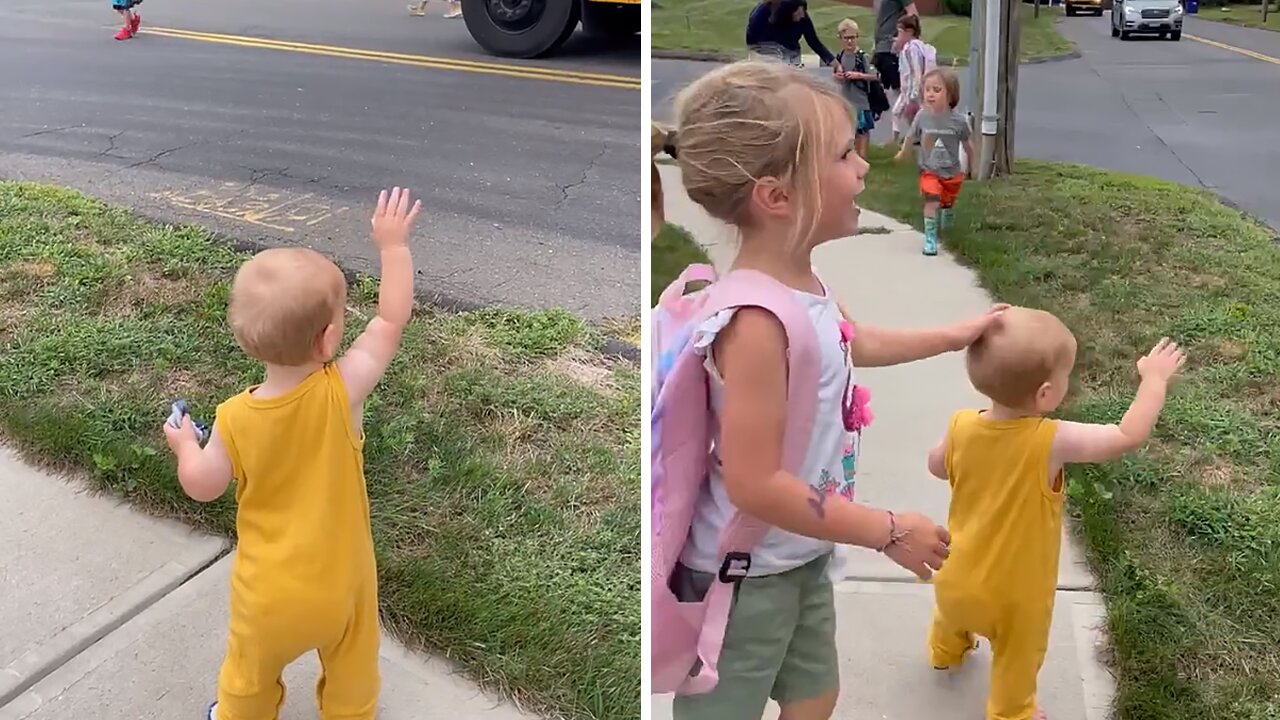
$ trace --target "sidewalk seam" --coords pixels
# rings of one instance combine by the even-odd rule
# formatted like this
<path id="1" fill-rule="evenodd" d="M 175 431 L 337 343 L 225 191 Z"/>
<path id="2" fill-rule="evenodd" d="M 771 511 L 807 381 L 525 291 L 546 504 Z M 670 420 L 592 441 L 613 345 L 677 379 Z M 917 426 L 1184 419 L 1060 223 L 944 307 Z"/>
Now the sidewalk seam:
<path id="1" fill-rule="evenodd" d="M 208 546 L 195 547 L 184 557 L 169 562 L 147 575 L 123 593 L 103 604 L 76 623 L 64 628 L 52 638 L 29 651 L 4 668 L 0 676 L 0 708 L 4 708 L 39 683 L 156 603 L 210 567 L 229 552 L 226 540 L 219 539 L 219 548 L 210 560 Z"/>

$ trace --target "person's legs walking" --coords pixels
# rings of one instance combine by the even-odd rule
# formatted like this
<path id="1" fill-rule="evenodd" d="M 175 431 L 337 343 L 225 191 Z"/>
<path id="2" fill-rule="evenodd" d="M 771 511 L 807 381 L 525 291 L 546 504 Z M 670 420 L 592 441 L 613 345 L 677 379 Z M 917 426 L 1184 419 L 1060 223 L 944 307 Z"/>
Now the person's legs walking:
<path id="1" fill-rule="evenodd" d="M 873 63 L 880 77 L 882 86 L 885 91 L 886 98 L 890 104 L 891 123 L 893 130 L 893 137 L 892 144 L 896 146 L 901 143 L 901 134 L 906 131 L 907 127 L 900 127 L 901 119 L 894 109 L 898 107 L 898 98 L 901 88 L 898 58 L 893 52 L 876 52 L 873 57 Z"/>
<path id="2" fill-rule="evenodd" d="M 991 686 L 987 709 L 987 720 L 1032 720 L 1044 716 L 1036 704 L 1037 678 L 1047 650 L 1052 610 L 1051 605 L 1048 612 L 1036 611 L 1021 612 L 1008 618 L 998 626 L 992 640 L 993 661 L 991 673 Z"/>
<path id="3" fill-rule="evenodd" d="M 781 707 L 780 720 L 828 720 L 833 712 L 839 695 L 839 666 L 835 635 L 836 624 L 833 585 L 826 572 L 830 556 L 825 556 L 794 571 L 802 574 L 803 584 L 801 588 L 800 607 L 797 625 L 771 693 Z"/>
<path id="4" fill-rule="evenodd" d="M 113 8 L 121 18 L 122 26 L 120 30 L 115 36 L 115 40 L 126 40 L 132 38 L 134 34 L 134 24 L 133 15 L 128 0 L 113 0 Z"/>
<path id="5" fill-rule="evenodd" d="M 938 216 L 940 229 L 946 229 L 952 226 L 954 219 L 954 208 L 963 185 L 964 177 L 955 177 L 942 180 L 939 212 Z"/>
<path id="6" fill-rule="evenodd" d="M 297 657 L 295 653 L 281 652 L 284 648 L 259 635 L 246 632 L 247 627 L 233 617 L 231 622 L 226 654 L 218 678 L 217 701 L 211 714 L 217 720 L 276 720 L 286 697 L 286 689 L 282 679 L 283 669 Z"/>
<path id="7" fill-rule="evenodd" d="M 321 675 L 317 683 L 316 691 L 321 720 L 373 720 L 376 714 L 381 685 L 378 658 L 381 637 L 378 616 L 378 598 L 376 577 L 370 577 L 365 582 L 355 605 L 353 614 L 341 638 L 333 646 L 319 649 L 318 653 L 321 665 Z"/>
<path id="8" fill-rule="evenodd" d="M 776 575 L 745 579 L 737 586 L 718 666 L 719 682 L 711 692 L 697 695 L 676 695 L 673 704 L 673 720 L 720 720 L 726 718 L 749 720 L 762 716 L 790 645 L 800 613 L 801 586 L 794 576 L 798 569 Z M 691 572 L 691 581 L 704 587 L 718 581 L 710 574 Z"/>
<path id="9" fill-rule="evenodd" d="M 930 662 L 933 668 L 941 670 L 958 668 L 963 662 L 967 654 L 976 647 L 976 640 L 974 635 L 951 620 L 945 613 L 941 605 L 935 607 L 928 639 Z"/>
<path id="10" fill-rule="evenodd" d="M 930 256 L 937 255 L 938 243 L 937 212 L 942 191 L 942 185 L 940 179 L 932 173 L 922 172 L 920 178 L 920 189 L 923 201 L 924 233 L 923 254 Z"/>

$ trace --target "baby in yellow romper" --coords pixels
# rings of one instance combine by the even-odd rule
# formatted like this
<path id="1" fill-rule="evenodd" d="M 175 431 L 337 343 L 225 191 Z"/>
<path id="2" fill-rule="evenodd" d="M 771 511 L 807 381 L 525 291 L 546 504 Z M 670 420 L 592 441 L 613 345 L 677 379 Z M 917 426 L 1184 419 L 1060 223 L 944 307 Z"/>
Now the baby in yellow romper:
<path id="1" fill-rule="evenodd" d="M 398 188 L 379 197 L 372 223 L 382 267 L 378 313 L 343 356 L 336 357 L 343 334 L 348 289 L 341 269 L 318 252 L 298 247 L 264 250 L 245 263 L 237 273 L 231 291 L 228 316 L 233 335 L 246 353 L 265 365 L 265 380 L 220 404 L 207 445 L 201 448 L 189 416 L 177 427 L 165 426 L 166 439 L 177 457 L 179 482 L 188 495 L 201 503 L 217 499 L 236 478 L 238 547 L 231 573 L 229 636 L 215 703 L 208 708 L 208 720 L 276 720 L 285 695 L 281 672 L 304 653 L 317 650 L 323 671 L 315 690 L 322 720 L 373 720 L 380 693 L 378 587 L 363 464 L 362 406 L 396 354 L 413 306 L 413 262 L 406 242 L 421 206 Z"/>
<path id="2" fill-rule="evenodd" d="M 1185 361 L 1184 353 L 1166 338 L 1136 364 L 1141 382 L 1131 406 L 1119 424 L 1087 424 L 1049 419 L 1044 416 L 1058 408 L 1065 396 L 1077 349 L 1076 340 L 1060 319 L 1044 311 L 1013 307 L 968 349 L 966 363 L 972 385 L 991 400 L 991 409 L 958 411 L 952 418 L 946 436 L 928 455 L 930 473 L 949 482 L 952 490 L 948 523 L 951 539 L 949 559 L 934 580 L 936 607 L 929 638 L 930 660 L 937 669 L 957 668 L 980 635 L 990 640 L 994 658 L 986 716 L 988 720 L 1044 720 L 1046 715 L 1036 702 L 1037 678 L 1047 647 L 1057 582 L 1062 521 L 1064 465 L 1112 461 L 1139 448 L 1148 439 L 1164 405 L 1167 387 Z"/>

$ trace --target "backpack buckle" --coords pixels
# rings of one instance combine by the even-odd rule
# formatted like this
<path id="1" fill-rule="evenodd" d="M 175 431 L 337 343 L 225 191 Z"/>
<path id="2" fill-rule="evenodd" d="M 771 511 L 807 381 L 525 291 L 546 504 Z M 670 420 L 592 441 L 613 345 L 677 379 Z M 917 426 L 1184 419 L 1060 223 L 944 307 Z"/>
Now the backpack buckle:
<path id="1" fill-rule="evenodd" d="M 735 583 L 746 577 L 751 565 L 751 554 L 743 552 L 730 552 L 726 555 L 718 574 L 719 581 L 723 583 Z"/>

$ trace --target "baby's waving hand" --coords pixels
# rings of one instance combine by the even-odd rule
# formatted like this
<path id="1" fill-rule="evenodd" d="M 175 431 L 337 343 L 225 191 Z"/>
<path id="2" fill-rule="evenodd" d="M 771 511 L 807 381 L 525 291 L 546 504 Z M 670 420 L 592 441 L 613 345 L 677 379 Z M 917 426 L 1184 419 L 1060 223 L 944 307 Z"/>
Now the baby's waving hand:
<path id="1" fill-rule="evenodd" d="M 378 314 L 336 364 L 346 384 L 353 409 L 360 407 L 383 376 L 399 347 L 403 331 L 411 317 L 414 299 L 413 292 L 414 268 L 407 242 L 421 208 L 421 201 L 411 202 L 409 190 L 398 188 L 380 193 L 372 220 L 372 237 L 380 252 L 381 270 Z"/>
<path id="2" fill-rule="evenodd" d="M 1137 366 L 1141 380 L 1136 396 L 1119 424 L 1092 424 L 1063 421 L 1059 423 L 1053 446 L 1053 460 L 1056 467 L 1066 464 L 1105 462 L 1115 460 L 1141 447 L 1150 436 L 1165 402 L 1168 386 L 1185 363 L 1185 352 L 1167 338 L 1163 338 L 1147 355 L 1137 361 Z"/>

